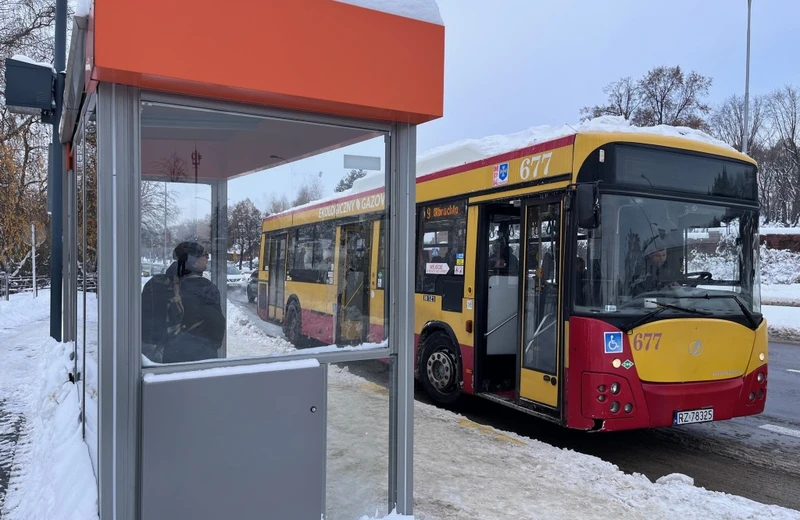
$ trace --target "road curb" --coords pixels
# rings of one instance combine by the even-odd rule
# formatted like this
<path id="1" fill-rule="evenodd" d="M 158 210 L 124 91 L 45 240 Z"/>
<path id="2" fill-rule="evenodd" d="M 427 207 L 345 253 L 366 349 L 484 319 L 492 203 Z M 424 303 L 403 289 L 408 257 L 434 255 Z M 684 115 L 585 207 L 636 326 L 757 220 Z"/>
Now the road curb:
<path id="1" fill-rule="evenodd" d="M 768 340 L 800 346 L 800 331 L 783 327 L 773 326 L 768 326 Z"/>

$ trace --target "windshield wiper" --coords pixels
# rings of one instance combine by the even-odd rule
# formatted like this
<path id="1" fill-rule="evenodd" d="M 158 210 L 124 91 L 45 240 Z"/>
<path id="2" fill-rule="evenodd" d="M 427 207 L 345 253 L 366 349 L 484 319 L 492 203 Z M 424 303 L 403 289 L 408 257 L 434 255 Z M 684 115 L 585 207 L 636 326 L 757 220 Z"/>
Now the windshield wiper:
<path id="1" fill-rule="evenodd" d="M 658 302 L 654 302 L 659 308 L 644 315 L 638 318 L 629 324 L 625 325 L 620 329 L 624 332 L 627 332 L 646 322 L 667 309 L 676 310 L 698 315 L 707 316 L 711 314 L 710 312 L 702 311 L 692 308 L 684 307 L 672 304 Z"/>
<path id="2" fill-rule="evenodd" d="M 713 299 L 733 299 L 738 305 L 753 329 L 757 328 L 758 325 L 754 315 L 737 295 L 732 293 L 728 294 L 719 294 L 711 295 L 707 293 L 703 296 L 697 295 L 687 295 L 681 297 L 696 299 L 704 299 L 708 300 Z"/>

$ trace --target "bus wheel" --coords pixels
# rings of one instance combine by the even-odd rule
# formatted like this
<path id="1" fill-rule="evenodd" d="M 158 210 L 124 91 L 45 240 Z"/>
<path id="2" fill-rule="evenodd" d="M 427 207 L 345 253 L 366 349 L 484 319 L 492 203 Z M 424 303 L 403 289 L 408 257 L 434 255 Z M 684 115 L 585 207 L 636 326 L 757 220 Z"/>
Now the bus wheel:
<path id="1" fill-rule="evenodd" d="M 300 346 L 301 335 L 300 312 L 297 304 L 294 302 L 288 306 L 285 323 L 285 335 L 288 341 L 297 347 Z"/>
<path id="2" fill-rule="evenodd" d="M 459 398 L 460 394 L 458 357 L 450 337 L 445 332 L 439 331 L 433 333 L 425 339 L 419 368 L 420 380 L 424 390 L 434 401 L 440 404 L 452 404 Z"/>

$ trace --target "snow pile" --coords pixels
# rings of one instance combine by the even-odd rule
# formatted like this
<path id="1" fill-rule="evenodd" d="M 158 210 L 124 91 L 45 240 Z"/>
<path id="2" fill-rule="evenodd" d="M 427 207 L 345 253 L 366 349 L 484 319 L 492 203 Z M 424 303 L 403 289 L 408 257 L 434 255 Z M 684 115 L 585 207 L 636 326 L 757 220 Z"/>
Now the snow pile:
<path id="1" fill-rule="evenodd" d="M 430 149 L 417 155 L 416 174 L 417 178 L 458 166 L 483 160 L 506 153 L 579 133 L 625 133 L 659 135 L 693 140 L 733 150 L 731 146 L 701 131 L 689 128 L 664 125 L 649 127 L 634 127 L 622 116 L 603 116 L 574 125 L 550 126 L 544 125 L 531 127 L 516 133 L 486 136 L 481 138 L 465 139 Z M 357 180 L 352 188 L 327 197 L 285 210 L 267 218 L 288 214 L 334 200 L 345 199 L 372 189 L 385 187 L 385 172 L 375 172 Z"/>
<path id="2" fill-rule="evenodd" d="M 29 323 L 49 318 L 50 312 L 50 306 L 49 291 L 40 289 L 38 298 L 34 298 L 32 293 L 22 293 L 10 295 L 9 302 L 0 298 L 0 334 L 7 329 L 14 329 Z"/>
<path id="3" fill-rule="evenodd" d="M 47 68 L 50 68 L 54 73 L 56 72 L 54 67 L 52 63 L 46 62 L 38 62 L 27 56 L 18 54 L 11 57 L 12 60 L 24 62 L 29 64 Z"/>
<path id="4" fill-rule="evenodd" d="M 400 16 L 418 20 L 438 25 L 444 25 L 436 0 L 335 0 L 340 2 Z"/>
<path id="5" fill-rule="evenodd" d="M 762 300 L 763 304 L 773 305 L 796 306 L 800 307 L 800 284 L 796 283 L 794 284 L 762 284 L 761 290 Z M 800 320 L 797 324 L 800 325 Z"/>
<path id="6" fill-rule="evenodd" d="M 25 422 L 16 452 L 7 494 L 0 516 L 8 520 L 53 519 L 97 519 L 97 487 L 87 446 L 82 440 L 79 416 L 79 387 L 67 381 L 71 363 L 69 356 L 72 349 L 71 345 L 56 342 L 47 336 L 48 328 L 46 322 L 31 330 L 33 320 L 29 320 L 20 335 L 3 341 L 3 349 L 18 350 L 18 355 L 27 359 L 31 366 L 23 371 L 3 367 L 3 379 L 30 382 L 29 388 L 21 389 L 29 392 L 25 399 L 29 406 L 25 413 Z"/>
<path id="7" fill-rule="evenodd" d="M 516 133 L 501 135 L 493 135 L 475 139 L 465 139 L 431 149 L 417 156 L 417 177 L 449 168 L 477 161 L 544 142 L 576 134 L 576 129 L 569 125 L 554 127 L 543 125 L 529 128 Z"/>
<path id="8" fill-rule="evenodd" d="M 778 226 L 777 224 L 773 224 L 768 227 L 761 227 L 759 231 L 761 235 L 800 235 L 800 228 L 796 227 L 790 227 Z"/>
<path id="9" fill-rule="evenodd" d="M 769 336 L 771 340 L 800 342 L 800 311 L 800 307 L 766 305 L 762 305 L 762 312 L 767 320 Z"/>
<path id="10" fill-rule="evenodd" d="M 800 254 L 787 250 L 771 249 L 761 245 L 760 251 L 761 277 L 761 284 L 791 284 L 800 283 Z"/>
<path id="11" fill-rule="evenodd" d="M 86 404 L 86 439 L 95 474 L 98 472 L 98 367 L 98 305 L 96 293 L 86 293 L 86 301 L 86 349 L 85 372 L 82 376 L 79 388 L 82 399 L 85 392 Z M 78 299 L 79 326 L 78 333 L 78 370 L 83 371 L 83 324 L 82 320 L 83 312 L 83 294 L 79 292 Z M 84 392 L 83 385 L 87 386 Z"/>
<path id="12" fill-rule="evenodd" d="M 256 326 L 244 313 L 240 308 L 229 300 L 227 304 L 227 358 L 233 358 L 280 355 L 295 352 L 295 348 L 286 340 L 268 335 Z"/>
<path id="13" fill-rule="evenodd" d="M 732 146 L 700 130 L 682 126 L 658 125 L 650 127 L 641 127 L 633 126 L 623 116 L 602 116 L 597 118 L 586 121 L 577 127 L 578 132 L 582 133 L 589 132 L 621 132 L 643 134 L 648 134 L 689 139 L 724 148 L 731 150 L 736 150 Z"/>
<path id="14" fill-rule="evenodd" d="M 529 147 L 539 143 L 581 133 L 606 133 L 611 132 L 659 135 L 693 140 L 733 150 L 729 145 L 701 131 L 689 128 L 664 125 L 649 127 L 640 127 L 632 126 L 629 121 L 620 116 L 603 116 L 575 125 L 565 125 L 556 127 L 546 126 L 536 126 L 513 134 L 488 136 L 477 139 L 466 139 L 431 149 L 419 155 L 417 161 L 417 175 L 421 176 L 436 171 L 484 159 L 523 148 Z"/>

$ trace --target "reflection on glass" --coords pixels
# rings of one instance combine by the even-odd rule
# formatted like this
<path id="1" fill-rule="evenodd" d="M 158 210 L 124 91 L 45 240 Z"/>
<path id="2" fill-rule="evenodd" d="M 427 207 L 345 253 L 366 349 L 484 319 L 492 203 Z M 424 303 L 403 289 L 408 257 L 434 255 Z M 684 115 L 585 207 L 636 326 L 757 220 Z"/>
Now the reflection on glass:
<path id="1" fill-rule="evenodd" d="M 525 368 L 551 374 L 556 374 L 557 360 L 558 283 L 560 212 L 559 202 L 528 207 L 527 214 L 528 235 L 527 239 L 525 297 L 524 353 L 523 364 Z"/>
<path id="2" fill-rule="evenodd" d="M 387 480 L 389 453 L 389 417 L 386 411 L 389 407 L 389 383 L 391 379 L 391 368 L 381 361 L 361 361 L 329 366 L 327 404 L 326 518 L 333 520 L 350 520 L 364 517 L 381 518 L 388 513 Z"/>
<path id="3" fill-rule="evenodd" d="M 385 252 L 387 226 L 384 190 L 386 136 L 379 132 L 144 102 L 142 113 L 141 253 L 142 299 L 142 350 L 144 364 L 196 361 L 224 357 L 271 356 L 295 352 L 298 347 L 310 352 L 384 347 L 387 335 L 385 288 L 388 277 Z M 378 163 L 382 169 L 370 172 L 357 167 Z"/>
<path id="4" fill-rule="evenodd" d="M 80 388 L 82 432 L 88 446 L 91 459 L 97 476 L 98 460 L 97 448 L 98 438 L 98 321 L 97 220 L 97 138 L 95 114 L 92 112 L 85 115 L 74 143 L 76 155 L 77 194 L 77 286 L 78 304 L 77 309 L 78 321 L 77 338 L 79 371 L 81 375 L 79 384 Z"/>
<path id="5" fill-rule="evenodd" d="M 591 312 L 617 312 L 629 314 L 642 314 L 650 312 L 654 306 L 652 299 L 713 315 L 742 317 L 741 302 L 749 312 L 760 313 L 760 298 L 758 282 L 758 249 L 757 210 L 736 206 L 687 203 L 644 197 L 604 195 L 602 201 L 603 217 L 601 227 L 595 230 L 580 230 L 578 238 L 578 256 L 585 261 L 585 269 L 580 268 L 577 275 L 575 302 L 579 310 Z M 660 314 L 681 313 L 680 309 L 666 309 Z"/>

